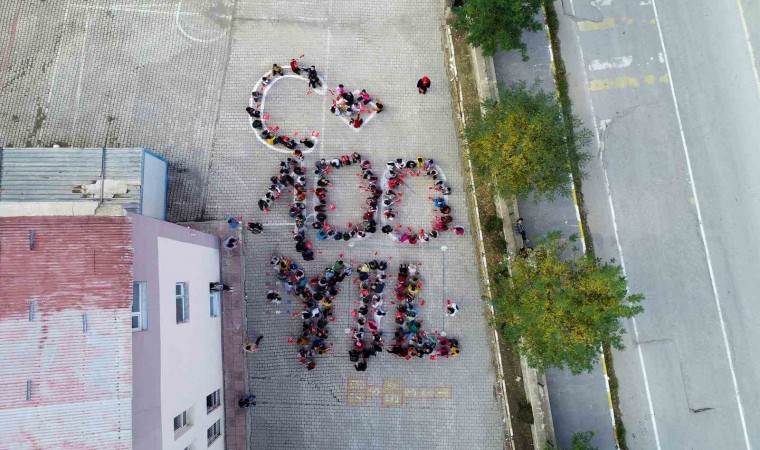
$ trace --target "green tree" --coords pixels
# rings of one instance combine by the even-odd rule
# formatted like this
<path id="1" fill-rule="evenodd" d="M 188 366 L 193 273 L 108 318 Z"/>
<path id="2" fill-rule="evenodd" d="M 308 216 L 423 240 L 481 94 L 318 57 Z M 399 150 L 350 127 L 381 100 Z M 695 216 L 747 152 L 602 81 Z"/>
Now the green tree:
<path id="1" fill-rule="evenodd" d="M 463 5 L 452 8 L 455 15 L 454 28 L 467 32 L 466 42 L 476 47 L 480 47 L 485 55 L 493 55 L 498 50 L 508 51 L 513 49 L 520 50 L 523 60 L 528 60 L 526 44 L 521 40 L 524 31 L 540 31 L 543 25 L 535 19 L 543 0 L 464 0 Z"/>
<path id="2" fill-rule="evenodd" d="M 562 111 L 554 95 L 544 92 L 536 86 L 528 87 L 526 82 L 513 84 L 502 90 L 498 103 L 486 105 L 486 113 L 471 122 L 466 131 L 470 153 L 474 169 L 481 175 L 492 181 L 495 191 L 505 197 L 511 194 L 522 196 L 532 192 L 538 197 L 552 198 L 558 195 L 566 196 L 571 193 L 569 178 L 573 168 L 582 166 L 589 158 L 587 154 L 576 150 L 573 145 L 577 145 L 579 149 L 591 143 L 591 130 L 580 128 L 580 120 L 574 117 L 572 126 L 575 130 L 575 144 L 567 136 L 568 130 L 562 118 Z"/>
<path id="3" fill-rule="evenodd" d="M 621 322 L 621 318 L 630 318 L 644 310 L 638 303 L 644 299 L 640 294 L 628 295 L 626 280 L 621 268 L 612 261 L 604 262 L 596 258 L 570 251 L 573 239 L 564 241 L 558 231 L 537 240 L 536 249 L 526 257 L 520 255 L 511 261 L 512 277 L 499 279 L 495 285 L 494 298 L 496 309 L 495 322 L 505 339 L 515 344 L 531 366 L 543 371 L 550 367 L 567 368 L 574 374 L 592 370 L 592 365 L 598 360 L 601 344 L 608 344 L 619 350 L 623 350 L 622 335 L 625 331 Z"/>

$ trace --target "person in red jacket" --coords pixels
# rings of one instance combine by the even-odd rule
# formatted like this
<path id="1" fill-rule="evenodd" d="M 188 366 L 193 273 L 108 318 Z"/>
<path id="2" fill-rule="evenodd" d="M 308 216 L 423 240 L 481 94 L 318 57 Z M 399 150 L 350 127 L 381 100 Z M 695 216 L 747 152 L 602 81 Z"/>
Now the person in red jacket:
<path id="1" fill-rule="evenodd" d="M 356 118 L 352 118 L 349 123 L 349 124 L 355 128 L 360 128 L 365 120 L 361 119 L 360 114 L 357 114 Z"/>
<path id="2" fill-rule="evenodd" d="M 420 94 L 425 94 L 427 90 L 431 85 L 431 81 L 427 76 L 423 76 L 417 83 L 417 87 Z"/>
<path id="3" fill-rule="evenodd" d="M 298 63 L 295 59 L 291 59 L 290 65 L 292 72 L 298 75 L 298 73 L 299 75 L 301 70 Z"/>

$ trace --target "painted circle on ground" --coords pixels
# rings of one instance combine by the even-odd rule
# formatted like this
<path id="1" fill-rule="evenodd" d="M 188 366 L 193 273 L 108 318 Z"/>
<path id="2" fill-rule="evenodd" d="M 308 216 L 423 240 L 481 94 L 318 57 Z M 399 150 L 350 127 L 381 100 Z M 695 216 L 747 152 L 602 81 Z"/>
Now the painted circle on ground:
<path id="1" fill-rule="evenodd" d="M 292 154 L 293 150 L 286 148 L 277 147 L 271 144 L 260 135 L 263 130 L 277 128 L 278 131 L 280 126 L 268 122 L 266 110 L 266 99 L 271 89 L 280 81 L 286 79 L 294 79 L 302 81 L 308 86 L 308 77 L 292 73 L 288 73 L 284 75 L 273 76 L 270 70 L 261 77 L 258 80 L 252 91 L 259 92 L 261 96 L 258 102 L 251 96 L 249 100 L 249 107 L 256 109 L 260 112 L 261 118 L 259 119 L 262 125 L 260 129 L 254 128 L 253 125 L 256 119 L 248 115 L 249 123 L 249 129 L 253 131 L 260 143 L 270 149 L 283 154 Z M 312 153 L 318 144 L 319 138 L 319 132 L 312 132 L 305 135 L 314 141 L 314 147 L 308 148 L 303 145 L 299 145 L 299 149 L 305 154 Z M 323 86 L 319 89 L 309 89 L 314 93 L 323 96 L 326 94 L 325 82 L 320 75 L 318 77 Z M 263 85 L 262 79 L 270 76 L 268 85 Z"/>
<path id="2" fill-rule="evenodd" d="M 260 114 L 260 118 L 248 117 L 251 130 L 256 134 L 258 141 L 270 149 L 280 153 L 289 154 L 293 150 L 286 148 L 279 148 L 269 142 L 262 136 L 262 131 L 267 130 L 276 133 L 280 131 L 279 124 L 268 123 L 269 116 L 266 112 L 266 100 L 271 89 L 279 82 L 284 79 L 296 79 L 307 83 L 306 95 L 315 94 L 322 96 L 334 93 L 326 87 L 325 79 L 318 75 L 320 88 L 311 88 L 305 68 L 301 68 L 301 74 L 293 73 L 287 65 L 282 65 L 283 71 L 288 70 L 287 74 L 275 75 L 270 71 L 266 72 L 257 80 L 249 100 L 249 108 L 257 109 Z M 355 132 L 361 132 L 367 124 L 374 119 L 378 112 L 374 110 L 378 106 L 373 100 L 361 107 L 360 115 L 365 114 L 361 128 L 354 128 L 349 120 L 351 115 L 338 114 L 338 118 Z M 305 154 L 313 152 L 322 131 L 312 131 L 305 135 L 315 142 L 311 149 L 302 145 L 298 148 Z M 295 132 L 301 133 L 301 131 L 293 130 L 294 135 L 288 137 L 294 139 L 296 138 Z M 258 122 L 259 127 L 254 127 L 254 122 Z M 254 93 L 258 94 L 260 98 L 254 98 Z M 267 83 L 263 84 L 266 78 Z"/>
<path id="3" fill-rule="evenodd" d="M 177 5 L 177 9 L 175 13 L 175 23 L 181 34 L 194 42 L 205 43 L 213 42 L 220 39 L 228 33 L 232 25 L 233 2 L 229 0 L 181 0 Z"/>

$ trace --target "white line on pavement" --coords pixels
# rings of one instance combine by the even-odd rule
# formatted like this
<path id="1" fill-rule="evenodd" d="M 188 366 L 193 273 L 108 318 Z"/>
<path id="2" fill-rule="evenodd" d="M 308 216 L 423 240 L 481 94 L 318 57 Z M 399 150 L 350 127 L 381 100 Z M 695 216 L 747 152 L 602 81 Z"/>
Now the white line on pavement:
<path id="1" fill-rule="evenodd" d="M 96 9 L 108 10 L 113 9 L 133 9 L 137 7 L 144 8 L 152 8 L 159 7 L 157 8 L 166 7 L 170 7 L 174 5 L 168 4 L 144 4 L 140 5 L 136 4 L 110 5 L 104 6 L 81 4 L 73 4 L 72 6 L 79 8 Z"/>
<path id="2" fill-rule="evenodd" d="M 185 15 L 181 10 L 182 4 L 182 0 L 180 0 L 177 5 L 177 8 L 175 14 L 175 22 L 176 26 L 182 35 L 191 40 L 196 42 L 203 43 L 208 43 L 213 42 L 218 40 L 227 34 L 232 25 L 230 25 L 230 28 L 225 28 L 223 32 L 215 37 L 209 38 L 198 38 L 190 34 L 190 32 L 185 30 L 180 21 L 180 17 Z M 233 18 L 231 16 L 227 16 L 228 20 Z M 155 12 L 154 10 L 149 12 Z M 144 11 L 138 11 L 141 12 L 146 12 Z"/>
<path id="3" fill-rule="evenodd" d="M 53 68 L 49 92 L 46 104 L 46 108 L 50 108 L 50 104 L 52 99 L 53 90 L 55 86 L 58 68 L 58 64 L 60 59 L 61 51 L 63 44 L 59 41 Z M 71 0 L 68 0 L 66 5 L 65 12 L 63 17 L 63 21 L 64 27 L 67 22 Z M 46 111 L 47 115 L 50 116 L 49 111 Z"/>
<path id="4" fill-rule="evenodd" d="M 648 376 L 641 346 L 636 318 L 634 316 L 631 320 L 633 328 L 637 352 L 641 367 L 644 384 L 653 431 L 657 450 L 661 449 L 656 419 L 655 417 Z M 599 152 L 599 158 L 603 173 L 608 202 L 609 203 L 615 239 L 620 259 L 620 263 L 624 276 L 628 279 L 622 248 L 620 241 L 616 215 L 607 171 L 604 165 L 604 152 Z"/>
<path id="5" fill-rule="evenodd" d="M 630 66 L 632 62 L 632 56 L 623 56 L 621 57 L 617 57 L 606 60 L 593 60 L 588 64 L 589 70 L 593 71 L 598 70 L 604 70 L 624 68 Z"/>
<path id="6" fill-rule="evenodd" d="M 75 110 L 71 130 L 72 135 L 71 137 L 73 143 L 74 141 L 74 131 L 79 118 L 80 110 L 80 102 L 82 91 L 82 84 L 83 74 L 85 67 L 86 45 L 88 37 L 90 22 L 90 14 L 88 11 L 86 14 L 85 28 L 82 43 L 80 59 L 80 64 L 75 101 Z"/>
<path id="7" fill-rule="evenodd" d="M 722 306 L 718 292 L 708 245 L 699 201 L 687 144 L 677 99 L 666 47 L 664 41 L 656 4 L 656 0 L 652 0 L 652 6 L 663 52 L 668 76 L 670 80 L 669 84 L 674 105 L 689 175 L 690 183 L 698 220 L 700 233 L 705 254 L 709 274 L 721 328 L 723 340 L 727 357 L 737 404 L 740 415 L 741 422 L 746 448 L 751 449 L 744 412 L 733 362 L 733 356 L 727 334 L 726 325 L 723 316 Z"/>
<path id="8" fill-rule="evenodd" d="M 147 14 L 154 14 L 173 15 L 178 13 L 171 11 L 164 11 L 157 9 L 150 9 L 156 7 L 160 7 L 173 6 L 168 4 L 138 5 L 114 5 L 106 6 L 77 4 L 72 4 L 71 7 L 89 10 L 99 10 L 109 12 L 133 12 Z M 185 16 L 201 16 L 201 13 L 181 12 L 180 15 Z M 230 16 L 220 16 L 230 19 Z"/>
<path id="9" fill-rule="evenodd" d="M 331 27 L 328 23 L 327 30 L 327 38 L 325 50 L 325 69 L 323 73 L 327 74 L 329 70 L 330 59 L 331 43 L 332 34 L 331 31 Z M 320 131 L 324 135 L 326 128 L 325 126 L 326 122 L 326 115 L 327 111 L 326 104 L 328 96 L 326 94 L 323 99 L 322 108 L 322 127 Z M 332 12 L 333 0 L 330 0 L 328 4 L 328 17 Z M 319 149 L 319 154 L 320 158 L 324 158 L 324 144 Z M 330 87 L 326 83 L 323 87 L 324 92 L 329 92 Z M 324 138 L 320 135 L 320 139 Z"/>
<path id="10" fill-rule="evenodd" d="M 758 73 L 757 62 L 754 53 L 753 47 L 751 42 L 747 23 L 746 22 L 743 5 L 741 0 L 737 0 L 737 5 L 739 10 L 745 38 L 745 41 L 748 47 L 750 59 L 752 67 L 756 82 L 759 96 L 760 94 L 760 74 Z"/>
<path id="11" fill-rule="evenodd" d="M 656 419 L 654 411 L 647 372 L 639 339 L 637 323 L 635 317 L 631 319 L 636 339 L 636 345 L 642 373 L 648 405 L 649 413 L 657 450 L 661 449 Z M 604 152 L 599 151 L 599 159 L 605 181 L 605 186 L 611 213 L 614 234 L 617 247 L 624 276 L 627 278 L 627 272 L 625 267 L 624 258 L 620 241 L 614 206 L 608 177 L 603 158 Z M 603 149 L 599 134 L 598 122 L 593 104 L 593 100 L 588 89 L 584 89 L 591 112 L 594 123 L 594 131 L 597 143 L 600 149 Z M 574 33 L 581 58 L 581 63 L 584 67 L 583 74 L 585 86 L 589 86 L 589 78 L 585 68 L 585 60 L 579 34 L 575 31 Z M 572 0 L 570 0 L 571 12 L 575 16 L 574 4 Z M 615 426 L 613 419 L 613 430 Z"/>
<path id="12" fill-rule="evenodd" d="M 265 116 L 265 106 L 268 93 L 271 88 L 281 79 L 292 78 L 308 81 L 304 76 L 293 74 L 286 74 L 271 78 L 269 83 L 261 90 L 262 80 L 268 75 L 272 75 L 272 71 L 267 71 L 262 78 L 259 78 L 252 91 L 263 91 L 262 92 L 259 111 L 261 112 L 261 121 L 266 127 Z M 250 130 L 252 130 L 258 141 L 268 148 L 277 152 L 284 154 L 292 154 L 293 150 L 278 148 L 266 141 L 253 126 L 254 118 L 249 116 Z M 322 90 L 313 89 L 313 92 L 324 97 L 327 90 L 326 83 L 319 75 L 318 78 L 323 86 Z M 303 149 L 301 153 L 306 154 L 313 152 L 314 148 L 309 149 Z M 255 103 L 252 96 L 249 100 L 249 107 L 255 107 Z M 320 138 L 314 139 L 316 145 L 322 138 L 320 134 Z M 320 155 L 322 155 L 322 150 L 320 145 Z"/>

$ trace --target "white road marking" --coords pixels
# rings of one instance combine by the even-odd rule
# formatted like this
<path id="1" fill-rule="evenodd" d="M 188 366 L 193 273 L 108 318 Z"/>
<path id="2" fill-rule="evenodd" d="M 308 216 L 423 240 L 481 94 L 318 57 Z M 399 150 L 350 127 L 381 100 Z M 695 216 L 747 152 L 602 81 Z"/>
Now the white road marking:
<path id="1" fill-rule="evenodd" d="M 634 316 L 631 320 L 636 338 L 636 344 L 643 377 L 649 412 L 651 422 L 655 439 L 656 449 L 661 450 L 659 436 L 646 367 L 638 337 L 638 330 L 637 323 Z M 606 169 L 603 162 L 603 152 L 600 152 L 600 164 L 604 175 L 606 191 L 610 208 L 614 234 L 620 259 L 621 266 L 624 275 L 627 279 L 627 272 L 625 267 L 624 258 L 620 241 L 614 206 L 607 173 Z M 591 110 L 592 118 L 594 122 L 594 131 L 597 143 L 601 146 L 601 140 L 599 134 L 598 122 L 593 104 L 593 100 L 588 89 L 584 90 L 584 92 Z M 582 63 L 585 63 L 579 32 L 575 32 L 576 42 L 581 58 Z M 584 66 L 583 76 L 585 85 L 589 86 L 589 78 Z M 570 0 L 571 12 L 575 16 L 573 0 Z M 615 425 L 613 420 L 613 429 Z"/>
<path id="2" fill-rule="evenodd" d="M 167 4 L 131 5 L 114 5 L 106 6 L 79 4 L 73 4 L 71 6 L 88 10 L 92 9 L 105 11 L 130 12 L 146 14 L 171 15 L 175 15 L 175 24 L 181 34 L 187 38 L 196 42 L 207 43 L 215 41 L 227 34 L 229 28 L 225 29 L 221 34 L 215 37 L 207 39 L 203 39 L 193 36 L 183 28 L 180 22 L 180 17 L 200 17 L 204 14 L 193 12 L 185 12 L 181 11 L 182 0 L 177 5 L 177 11 L 153 9 L 150 8 L 172 6 Z M 220 15 L 220 17 L 231 21 L 233 17 L 229 15 Z"/>
<path id="3" fill-rule="evenodd" d="M 89 5 L 85 4 L 75 4 L 71 6 L 80 8 L 97 9 L 107 10 L 114 9 L 133 9 L 138 7 L 145 8 L 150 8 L 159 7 L 157 8 L 166 7 L 171 7 L 171 4 L 145 4 L 141 5 L 135 4 L 111 5 L 107 6 Z"/>
<path id="4" fill-rule="evenodd" d="M 302 76 L 294 74 L 287 74 L 271 78 L 269 83 L 263 90 L 260 104 L 261 120 L 262 124 L 266 127 L 266 123 L 263 117 L 265 114 L 265 105 L 268 92 L 279 80 L 287 78 L 294 78 L 306 81 L 308 82 L 308 79 Z M 292 154 L 293 150 L 286 149 L 281 149 L 269 144 L 266 140 L 263 139 L 258 131 L 251 126 L 250 128 L 254 133 L 259 141 L 268 148 L 277 152 L 285 154 Z M 324 97 L 327 89 L 324 79 L 318 76 L 319 79 L 322 83 L 322 90 L 313 89 L 313 92 Z M 261 87 L 261 77 L 254 87 L 253 91 L 259 91 Z M 314 146 L 311 149 L 305 148 L 301 151 L 304 155 L 314 151 Z M 252 125 L 254 119 L 249 116 L 249 123 Z M 253 108 L 252 100 L 249 100 L 249 105 Z M 322 135 L 320 135 L 320 140 L 322 139 Z M 265 75 L 272 73 L 268 72 Z"/>
<path id="5" fill-rule="evenodd" d="M 295 78 L 309 82 L 304 76 L 293 74 L 287 74 L 271 78 L 269 84 L 263 89 L 260 103 L 261 121 L 266 128 L 267 124 L 263 117 L 265 114 L 265 105 L 268 92 L 279 80 L 287 78 Z M 318 142 L 324 139 L 325 124 L 327 113 L 326 103 L 328 88 L 324 79 L 320 76 L 317 76 L 322 84 L 322 89 L 312 89 L 313 92 L 324 97 L 322 111 L 322 128 L 319 139 L 312 139 Z M 278 148 L 268 143 L 252 125 L 254 119 L 249 116 L 249 123 L 258 140 L 264 145 L 270 149 L 285 154 L 291 154 L 292 150 Z M 379 113 L 373 112 L 365 118 L 361 128 L 355 128 L 351 126 L 349 120 L 342 115 L 338 117 L 355 132 L 359 132 Z M 327 54 L 327 59 L 329 59 L 330 38 L 331 34 L 328 27 Z M 261 77 L 254 87 L 253 91 L 260 91 L 262 82 Z M 303 149 L 302 153 L 307 154 L 314 151 L 314 146 L 310 149 Z M 324 158 L 324 151 L 323 146 L 320 146 L 320 158 Z M 252 98 L 249 101 L 249 106 L 254 108 L 255 104 Z M 330 67 L 326 60 L 325 67 L 325 72 Z M 368 104 L 374 106 L 374 101 Z M 265 72 L 265 76 L 272 72 Z"/>
<path id="6" fill-rule="evenodd" d="M 674 81 L 671 70 L 656 5 L 656 0 L 651 0 L 659 36 L 662 48 L 668 75 L 671 81 L 669 84 L 674 105 L 689 175 L 690 183 L 698 220 L 700 233 L 704 250 L 721 328 L 723 340 L 731 376 L 745 442 L 746 448 L 751 449 L 745 417 L 733 361 L 733 356 L 727 334 L 720 298 L 715 280 L 714 272 L 708 245 L 699 201 L 688 149 L 677 99 L 674 86 Z"/>
<path id="7" fill-rule="evenodd" d="M 659 52 L 658 54 L 658 58 L 660 63 L 664 63 L 665 61 L 664 56 L 662 52 Z"/>
<path id="8" fill-rule="evenodd" d="M 90 23 L 90 14 L 88 11 L 86 14 L 85 30 L 82 43 L 80 58 L 80 64 L 75 101 L 75 111 L 71 131 L 72 134 L 71 139 L 74 143 L 74 131 L 79 118 L 80 108 L 80 102 L 82 91 L 82 82 L 85 65 L 86 44 L 88 36 Z"/>
<path id="9" fill-rule="evenodd" d="M 80 4 L 73 4 L 72 6 L 76 8 L 98 10 L 105 11 L 128 12 L 133 12 L 149 14 L 160 14 L 171 15 L 176 13 L 172 11 L 164 11 L 156 9 L 150 9 L 154 7 L 159 7 L 172 6 L 167 4 L 161 5 L 153 4 L 155 5 L 118 5 L 104 6 Z M 195 13 L 183 13 L 183 15 L 192 15 L 196 16 L 201 14 Z"/>
<path id="10" fill-rule="evenodd" d="M 641 346 L 636 318 L 634 316 L 631 320 L 633 328 L 638 357 L 641 365 L 642 373 L 644 382 L 645 392 L 647 398 L 651 422 L 655 439 L 656 447 L 659 450 L 661 449 L 656 419 L 655 417 L 648 376 Z M 620 241 L 618 228 L 609 179 L 607 171 L 604 165 L 604 152 L 600 152 L 599 157 L 600 163 L 604 177 L 605 188 L 610 209 L 613 227 L 617 249 L 620 257 L 620 265 L 623 271 L 624 276 L 628 279 L 622 247 Z M 607 120 L 602 128 L 603 130 L 611 121 Z M 599 142 L 598 132 L 595 126 L 595 131 L 597 135 L 597 141 Z M 594 118 L 595 123 L 597 118 Z"/>
<path id="11" fill-rule="evenodd" d="M 377 112 L 372 112 L 363 122 L 360 128 L 354 128 L 351 124 L 349 119 L 342 115 L 338 117 L 347 125 L 355 132 L 360 132 L 363 128 L 365 126 L 376 116 Z"/>
<path id="12" fill-rule="evenodd" d="M 325 62 L 325 74 L 329 68 L 330 55 L 331 47 L 331 27 L 328 23 L 327 28 L 327 37 L 325 55 L 326 53 Z M 326 130 L 326 117 L 328 109 L 326 108 L 327 96 L 324 96 L 322 106 L 322 125 L 320 133 L 324 134 Z M 329 18 L 332 11 L 333 0 L 330 0 L 328 4 L 328 16 Z M 324 146 L 320 146 L 319 152 L 320 158 L 324 158 Z M 326 85 L 322 87 L 326 91 L 330 88 Z M 322 138 L 322 135 L 319 136 Z"/>
<path id="13" fill-rule="evenodd" d="M 606 60 L 593 60 L 589 63 L 588 67 L 590 71 L 603 70 L 618 69 L 627 67 L 631 65 L 632 61 L 632 56 L 623 56 L 621 57 L 617 57 Z"/>
<path id="14" fill-rule="evenodd" d="M 148 14 L 153 14 L 176 15 L 177 11 L 154 9 L 152 8 L 160 8 L 171 7 L 174 5 L 168 4 L 130 5 L 112 5 L 108 6 L 80 4 L 72 4 L 71 6 L 76 8 L 121 12 L 132 12 Z M 196 17 L 203 16 L 203 13 L 191 12 L 179 12 L 180 16 Z M 229 15 L 219 15 L 218 17 L 231 20 L 233 16 Z"/>
<path id="15" fill-rule="evenodd" d="M 592 0 L 590 3 L 591 5 L 595 7 L 608 6 L 612 3 L 612 0 Z"/>
<path id="16" fill-rule="evenodd" d="M 755 56 L 748 29 L 748 26 L 746 22 L 743 5 L 741 0 L 737 0 L 737 5 L 739 10 L 743 28 L 745 40 L 748 48 L 752 67 L 756 82 L 759 96 L 760 94 L 760 75 L 758 72 L 757 62 Z"/>
<path id="17" fill-rule="evenodd" d="M 276 227 L 274 226 L 281 227 L 279 226 L 286 227 L 292 227 L 294 226 L 293 222 L 287 222 L 283 223 L 263 223 L 264 226 L 269 226 Z"/>
<path id="18" fill-rule="evenodd" d="M 231 27 L 231 21 L 230 24 L 230 28 L 226 28 L 222 33 L 215 37 L 206 39 L 197 38 L 189 34 L 180 23 L 180 18 L 183 14 L 181 11 L 182 1 L 180 0 L 177 5 L 177 9 L 175 15 L 175 23 L 178 29 L 182 35 L 191 40 L 197 42 L 204 43 L 208 43 L 216 41 L 220 39 L 226 35 Z M 231 20 L 231 17 L 228 18 Z"/>
<path id="19" fill-rule="evenodd" d="M 61 42 L 59 42 L 55 60 L 54 62 L 49 93 L 46 104 L 46 113 L 49 117 L 49 109 L 52 98 L 53 89 L 54 89 L 57 76 L 58 65 L 61 53 L 61 50 L 63 46 Z M 65 10 L 62 23 L 65 25 L 68 17 L 71 0 L 68 0 Z"/>

